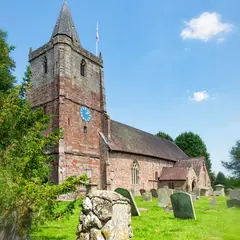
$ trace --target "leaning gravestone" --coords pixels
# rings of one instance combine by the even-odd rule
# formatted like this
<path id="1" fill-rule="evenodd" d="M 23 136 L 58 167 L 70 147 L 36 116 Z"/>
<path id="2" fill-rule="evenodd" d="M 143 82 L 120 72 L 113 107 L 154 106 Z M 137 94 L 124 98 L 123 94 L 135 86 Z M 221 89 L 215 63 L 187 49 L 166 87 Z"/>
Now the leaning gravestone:
<path id="1" fill-rule="evenodd" d="M 169 197 L 171 198 L 172 206 L 174 212 L 174 216 L 175 218 L 184 219 L 196 219 L 195 211 L 193 205 L 192 199 L 190 194 L 182 192 L 176 192 L 178 193 L 174 193 Z"/>
<path id="2" fill-rule="evenodd" d="M 141 189 L 139 190 L 141 195 L 147 191 L 145 189 Z"/>
<path id="3" fill-rule="evenodd" d="M 228 199 L 227 202 L 227 207 L 229 208 L 233 207 L 240 208 L 240 199 L 232 198 L 234 199 Z"/>
<path id="4" fill-rule="evenodd" d="M 82 204 L 82 210 L 80 214 L 80 222 L 77 228 L 76 234 L 77 236 L 77 240 L 104 240 L 109 239 L 115 240 L 124 239 L 128 240 L 128 239 L 133 237 L 133 234 L 131 224 L 131 208 L 128 199 L 115 192 L 111 191 L 101 190 L 95 190 L 88 193 Z"/>
<path id="5" fill-rule="evenodd" d="M 115 188 L 115 192 L 116 192 L 125 197 L 128 199 L 129 199 L 131 207 L 131 210 L 132 216 L 140 216 L 140 214 L 139 209 L 138 209 L 134 199 L 131 193 L 131 191 L 130 193 L 127 189 L 121 188 L 117 188 L 116 190 Z"/>
<path id="6" fill-rule="evenodd" d="M 170 201 L 170 196 L 173 192 L 173 190 L 171 189 L 165 188 L 161 188 L 159 189 L 158 190 L 158 205 L 161 207 L 166 207 Z"/>
<path id="7" fill-rule="evenodd" d="M 151 192 L 145 192 L 147 193 L 143 193 L 142 196 L 142 200 L 146 202 L 152 202 L 152 196 Z"/>
<path id="8" fill-rule="evenodd" d="M 150 191 L 153 197 L 158 197 L 158 194 L 156 189 L 151 189 Z"/>

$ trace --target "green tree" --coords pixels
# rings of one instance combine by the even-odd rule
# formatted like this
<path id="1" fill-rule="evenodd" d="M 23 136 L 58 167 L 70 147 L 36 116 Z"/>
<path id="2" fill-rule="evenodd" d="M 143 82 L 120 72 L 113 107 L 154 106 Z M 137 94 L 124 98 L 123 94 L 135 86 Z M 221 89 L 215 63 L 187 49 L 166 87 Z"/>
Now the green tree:
<path id="1" fill-rule="evenodd" d="M 169 140 L 169 141 L 174 142 L 173 138 L 169 135 L 163 132 L 159 131 L 156 135 L 156 136 Z"/>
<path id="2" fill-rule="evenodd" d="M 9 89 L 12 88 L 15 82 L 15 78 L 12 74 L 12 72 L 15 68 L 15 63 L 10 56 L 10 52 L 14 50 L 14 47 L 8 45 L 6 40 L 7 38 L 7 33 L 3 31 L 0 28 L 0 92 L 5 92 Z"/>
<path id="3" fill-rule="evenodd" d="M 227 178 L 225 176 L 222 172 L 219 172 L 216 177 L 215 181 L 215 185 L 220 184 L 224 185 L 225 187 L 227 183 Z"/>
<path id="4" fill-rule="evenodd" d="M 233 174 L 233 176 L 239 179 L 240 179 L 240 140 L 238 140 L 235 145 L 236 146 L 233 146 L 229 153 L 230 153 L 230 157 L 231 161 L 228 162 L 222 161 L 221 162 L 224 167 Z"/>
<path id="5" fill-rule="evenodd" d="M 71 212 L 73 205 L 72 201 L 61 213 L 54 212 L 57 205 L 57 197 L 61 194 L 75 191 L 77 186 L 86 183 L 87 179 L 86 175 L 77 178 L 71 177 L 59 185 L 53 185 L 48 178 L 50 174 L 53 158 L 50 153 L 59 140 L 62 135 L 60 130 L 44 135 L 43 131 L 47 129 L 50 117 L 44 114 L 43 109 L 39 108 L 32 111 L 31 107 L 25 97 L 30 85 L 29 85 L 31 74 L 30 69 L 28 68 L 22 84 L 13 88 L 1 99 L 2 105 L 0 112 L 0 207 L 0 229 L 7 224 L 15 227 L 16 234 L 22 238 L 20 239 L 25 239 L 30 230 L 30 225 L 36 225 L 43 222 L 48 219 L 56 218 L 60 215 Z"/>
<path id="6" fill-rule="evenodd" d="M 211 173 L 211 166 L 210 155 L 207 151 L 207 149 L 206 145 L 198 134 L 194 134 L 193 132 L 183 132 L 185 133 L 181 133 L 175 140 L 176 145 L 181 149 L 190 157 L 201 157 L 201 156 L 205 157 L 205 161 L 209 174 Z"/>

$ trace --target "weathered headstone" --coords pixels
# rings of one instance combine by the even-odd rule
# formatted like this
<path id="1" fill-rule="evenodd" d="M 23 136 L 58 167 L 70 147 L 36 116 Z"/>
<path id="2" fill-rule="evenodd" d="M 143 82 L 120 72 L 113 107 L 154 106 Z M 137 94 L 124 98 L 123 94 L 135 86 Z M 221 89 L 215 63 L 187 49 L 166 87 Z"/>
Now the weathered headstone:
<path id="1" fill-rule="evenodd" d="M 142 194 L 142 200 L 148 202 L 152 202 L 152 196 L 151 192 L 146 192 Z"/>
<path id="2" fill-rule="evenodd" d="M 151 189 L 150 191 L 153 197 L 158 197 L 158 194 L 156 189 Z"/>
<path id="3" fill-rule="evenodd" d="M 195 187 L 193 191 L 196 197 L 196 200 L 200 200 L 200 188 L 199 187 Z"/>
<path id="4" fill-rule="evenodd" d="M 131 193 L 132 192 L 130 192 L 126 189 L 122 188 L 118 188 L 114 190 L 116 191 L 114 192 L 116 192 L 125 197 L 128 199 L 129 199 L 131 207 L 131 210 L 132 216 L 140 216 L 140 212 Z"/>
<path id="5" fill-rule="evenodd" d="M 206 196 L 207 190 L 208 189 L 205 189 L 201 188 L 200 191 L 200 196 Z"/>
<path id="6" fill-rule="evenodd" d="M 192 197 L 192 201 L 195 202 L 196 200 L 196 196 L 194 192 L 192 192 L 190 193 Z"/>
<path id="7" fill-rule="evenodd" d="M 210 203 L 210 205 L 217 205 L 216 198 L 216 196 L 214 192 L 213 195 L 212 199 Z"/>
<path id="8" fill-rule="evenodd" d="M 232 198 L 234 199 L 228 199 L 227 202 L 227 207 L 229 208 L 233 207 L 240 208 L 240 199 Z"/>
<path id="9" fill-rule="evenodd" d="M 86 197 L 83 201 L 82 208 L 80 215 L 80 222 L 77 228 L 76 234 L 77 236 L 77 240 L 88 240 L 125 239 L 133 238 L 133 234 L 131 226 L 131 208 L 128 199 L 115 192 L 103 190 L 96 190 L 88 193 Z"/>
<path id="10" fill-rule="evenodd" d="M 235 198 L 236 199 L 240 199 L 240 189 L 236 189 L 232 190 L 232 188 L 229 192 L 229 198 L 231 199 Z"/>
<path id="11" fill-rule="evenodd" d="M 158 191 L 158 205 L 161 207 L 166 207 L 170 201 L 170 196 L 173 192 L 173 190 L 172 189 L 164 188 L 159 188 Z"/>
<path id="12" fill-rule="evenodd" d="M 147 191 L 145 189 L 141 189 L 139 190 L 141 195 Z"/>
<path id="13" fill-rule="evenodd" d="M 192 199 L 190 194 L 182 192 L 176 192 L 178 193 L 174 193 L 169 197 L 171 198 L 172 206 L 175 218 L 184 219 L 196 219 L 195 211 L 193 205 Z"/>

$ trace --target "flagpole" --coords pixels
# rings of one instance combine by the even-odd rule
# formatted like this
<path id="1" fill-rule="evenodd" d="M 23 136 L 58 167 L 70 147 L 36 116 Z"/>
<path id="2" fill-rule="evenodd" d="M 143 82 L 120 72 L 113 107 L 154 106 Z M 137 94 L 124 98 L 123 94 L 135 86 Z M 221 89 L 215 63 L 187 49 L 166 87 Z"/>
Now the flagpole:
<path id="1" fill-rule="evenodd" d="M 98 40 L 96 38 L 96 56 L 98 56 Z"/>

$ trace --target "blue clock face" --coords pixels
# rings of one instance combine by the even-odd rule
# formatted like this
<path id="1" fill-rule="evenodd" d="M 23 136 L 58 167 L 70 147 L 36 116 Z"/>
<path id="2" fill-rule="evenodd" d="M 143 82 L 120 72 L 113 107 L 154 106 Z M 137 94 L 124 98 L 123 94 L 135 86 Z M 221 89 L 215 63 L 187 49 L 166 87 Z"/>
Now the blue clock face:
<path id="1" fill-rule="evenodd" d="M 82 119 L 86 122 L 89 122 L 91 118 L 91 114 L 88 108 L 83 106 L 83 107 L 80 108 L 80 115 Z"/>

